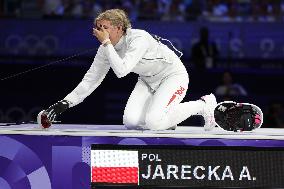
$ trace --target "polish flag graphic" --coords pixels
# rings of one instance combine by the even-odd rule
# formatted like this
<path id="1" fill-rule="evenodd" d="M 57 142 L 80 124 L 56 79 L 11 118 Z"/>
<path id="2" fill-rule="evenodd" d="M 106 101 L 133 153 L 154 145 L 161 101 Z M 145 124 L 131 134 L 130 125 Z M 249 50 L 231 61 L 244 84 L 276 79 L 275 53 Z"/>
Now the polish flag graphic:
<path id="1" fill-rule="evenodd" d="M 91 178 L 93 183 L 108 183 L 113 184 L 111 183 L 132 184 L 138 184 L 139 172 L 138 151 L 117 150 L 91 150 L 91 169 L 92 167 Z"/>

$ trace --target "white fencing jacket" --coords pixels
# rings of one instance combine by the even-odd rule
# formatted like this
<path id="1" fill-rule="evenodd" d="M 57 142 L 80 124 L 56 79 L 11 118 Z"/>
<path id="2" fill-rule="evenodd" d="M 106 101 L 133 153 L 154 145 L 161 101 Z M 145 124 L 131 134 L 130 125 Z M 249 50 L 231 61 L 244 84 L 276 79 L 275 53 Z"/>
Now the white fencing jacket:
<path id="1" fill-rule="evenodd" d="M 128 29 L 125 35 L 122 36 L 118 43 L 114 46 L 110 44 L 106 46 L 101 45 L 99 48 L 92 64 L 82 80 L 74 90 L 63 99 L 71 102 L 71 107 L 80 103 L 96 89 L 101 83 L 111 67 L 118 78 L 124 77 L 131 72 L 136 73 L 153 89 L 155 90 L 163 79 L 172 74 L 188 73 L 177 55 L 170 49 L 152 36 L 147 32 L 143 30 L 133 29 Z"/>

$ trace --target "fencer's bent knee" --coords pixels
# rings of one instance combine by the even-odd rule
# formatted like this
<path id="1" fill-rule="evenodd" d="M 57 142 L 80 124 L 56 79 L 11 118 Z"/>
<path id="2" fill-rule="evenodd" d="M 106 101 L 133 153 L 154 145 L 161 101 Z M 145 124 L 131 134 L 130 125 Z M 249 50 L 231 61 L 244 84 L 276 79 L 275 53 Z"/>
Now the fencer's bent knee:
<path id="1" fill-rule="evenodd" d="M 133 114 L 131 114 L 127 113 L 129 114 L 124 114 L 123 117 L 123 123 L 127 128 L 132 129 L 130 128 L 135 128 L 140 124 L 139 122 L 139 118 Z"/>
<path id="2" fill-rule="evenodd" d="M 148 129 L 153 130 L 159 130 L 160 125 L 162 124 L 161 122 L 162 118 L 161 115 L 159 115 L 152 113 L 148 113 L 146 116 L 145 120 L 145 124 Z"/>

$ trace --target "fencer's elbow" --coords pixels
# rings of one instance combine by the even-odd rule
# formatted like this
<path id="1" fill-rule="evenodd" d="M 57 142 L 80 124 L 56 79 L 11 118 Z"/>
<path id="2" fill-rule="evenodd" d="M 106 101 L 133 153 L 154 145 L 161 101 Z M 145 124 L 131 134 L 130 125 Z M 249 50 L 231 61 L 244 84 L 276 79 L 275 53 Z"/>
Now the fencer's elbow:
<path id="1" fill-rule="evenodd" d="M 126 77 L 125 76 L 129 73 L 125 72 L 118 72 L 120 73 L 116 72 L 115 73 L 118 78 Z"/>

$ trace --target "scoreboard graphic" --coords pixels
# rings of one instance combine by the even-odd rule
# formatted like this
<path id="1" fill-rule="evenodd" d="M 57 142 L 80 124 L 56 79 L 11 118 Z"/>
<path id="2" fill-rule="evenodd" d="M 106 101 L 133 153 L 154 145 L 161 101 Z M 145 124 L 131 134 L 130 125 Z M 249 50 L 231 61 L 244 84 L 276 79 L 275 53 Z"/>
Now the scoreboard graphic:
<path id="1" fill-rule="evenodd" d="M 109 145 L 92 145 L 91 152 L 91 177 L 92 189 L 101 186 L 137 186 L 137 188 L 146 187 L 181 187 L 179 188 L 188 187 L 221 187 L 248 188 L 263 187 L 267 188 L 284 187 L 284 153 L 283 148 L 241 147 L 219 147 L 173 146 L 159 146 L 151 145 L 147 146 Z"/>
<path id="2" fill-rule="evenodd" d="M 92 155 L 91 161 L 92 171 L 91 169 L 92 175 L 92 183 L 102 183 L 125 184 L 131 184 L 138 185 L 139 170 L 138 155 L 138 151 L 115 150 L 92 150 L 91 157 Z"/>

